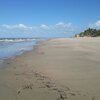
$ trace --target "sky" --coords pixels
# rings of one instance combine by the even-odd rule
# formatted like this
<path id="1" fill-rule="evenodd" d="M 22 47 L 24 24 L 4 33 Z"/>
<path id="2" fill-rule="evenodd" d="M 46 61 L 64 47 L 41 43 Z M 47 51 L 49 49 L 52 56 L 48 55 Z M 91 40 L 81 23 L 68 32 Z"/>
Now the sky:
<path id="1" fill-rule="evenodd" d="M 80 32 L 90 27 L 91 28 L 95 28 L 100 29 L 100 0 L 0 0 L 0 37 L 71 37 Z"/>

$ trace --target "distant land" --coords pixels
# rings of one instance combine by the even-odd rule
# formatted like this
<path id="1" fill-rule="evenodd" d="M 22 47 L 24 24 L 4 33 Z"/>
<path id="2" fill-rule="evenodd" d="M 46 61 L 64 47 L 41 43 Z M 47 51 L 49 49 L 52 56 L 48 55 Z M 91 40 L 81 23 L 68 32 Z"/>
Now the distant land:
<path id="1" fill-rule="evenodd" d="M 95 29 L 91 28 L 86 29 L 85 31 L 78 34 L 75 34 L 75 37 L 96 37 L 100 36 L 100 30 Z"/>

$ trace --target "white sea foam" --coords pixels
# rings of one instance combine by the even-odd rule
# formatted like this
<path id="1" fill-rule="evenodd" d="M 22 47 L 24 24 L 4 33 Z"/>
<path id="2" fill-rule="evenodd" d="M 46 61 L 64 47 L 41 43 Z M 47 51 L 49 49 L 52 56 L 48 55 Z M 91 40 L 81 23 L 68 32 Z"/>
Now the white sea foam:
<path id="1" fill-rule="evenodd" d="M 31 38 L 20 38 L 16 39 L 12 38 L 11 39 L 7 38 L 2 38 L 1 37 L 0 42 L 19 42 L 30 41 L 37 40 L 34 38 L 35 39 Z"/>

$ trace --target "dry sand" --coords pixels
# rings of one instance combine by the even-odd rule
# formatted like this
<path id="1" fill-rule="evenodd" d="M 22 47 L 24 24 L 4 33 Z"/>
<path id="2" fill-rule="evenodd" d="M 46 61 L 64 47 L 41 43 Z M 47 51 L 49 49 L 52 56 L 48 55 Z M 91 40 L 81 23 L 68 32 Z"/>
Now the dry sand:
<path id="1" fill-rule="evenodd" d="M 1 67 L 0 72 L 0 100 L 100 100 L 100 38 L 66 38 L 64 39 L 53 39 L 43 42 L 32 51 L 31 52 L 27 52 L 19 56 L 7 60 L 2 64 L 0 66 Z"/>

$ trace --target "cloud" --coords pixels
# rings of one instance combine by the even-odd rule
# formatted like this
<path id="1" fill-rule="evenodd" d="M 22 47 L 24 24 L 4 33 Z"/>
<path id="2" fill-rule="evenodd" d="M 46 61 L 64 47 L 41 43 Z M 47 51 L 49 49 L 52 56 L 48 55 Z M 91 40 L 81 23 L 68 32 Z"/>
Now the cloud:
<path id="1" fill-rule="evenodd" d="M 34 35 L 35 34 L 42 34 L 40 35 L 49 34 L 53 34 L 51 35 L 56 34 L 69 34 L 77 31 L 78 29 L 79 28 L 75 26 L 71 23 L 58 22 L 57 24 L 52 25 L 48 25 L 42 24 L 38 26 L 30 26 L 22 24 L 12 25 L 4 24 L 0 25 L 0 33 L 10 33 L 8 34 L 13 33 L 14 34 L 21 33 L 19 34 L 24 33 L 27 34 L 25 33 L 29 34 L 29 33 Z"/>
<path id="2" fill-rule="evenodd" d="M 32 29 L 32 27 L 27 26 L 23 24 L 14 25 L 10 25 L 4 24 L 0 26 L 3 27 L 7 29 Z"/>
<path id="3" fill-rule="evenodd" d="M 64 28 L 68 27 L 66 28 L 71 27 L 72 23 L 68 23 L 66 24 L 62 22 L 60 22 L 56 24 L 56 26 L 62 28 L 60 27 Z"/>
<path id="4" fill-rule="evenodd" d="M 12 25 L 2 24 L 4 25 L 0 25 L 0 29 L 1 33 L 3 30 L 3 34 L 4 32 L 7 33 L 7 32 L 10 33 L 30 33 L 31 30 L 32 32 L 32 27 L 24 25 L 25 24 Z"/>
<path id="5" fill-rule="evenodd" d="M 43 29 L 47 29 L 48 31 L 49 28 L 50 27 L 44 24 L 43 23 L 40 27 Z"/>
<path id="6" fill-rule="evenodd" d="M 98 20 L 95 24 L 95 26 L 100 27 L 100 20 Z"/>
<path id="7" fill-rule="evenodd" d="M 100 20 L 96 21 L 95 23 L 91 24 L 89 24 L 89 27 L 92 28 L 100 29 Z"/>

